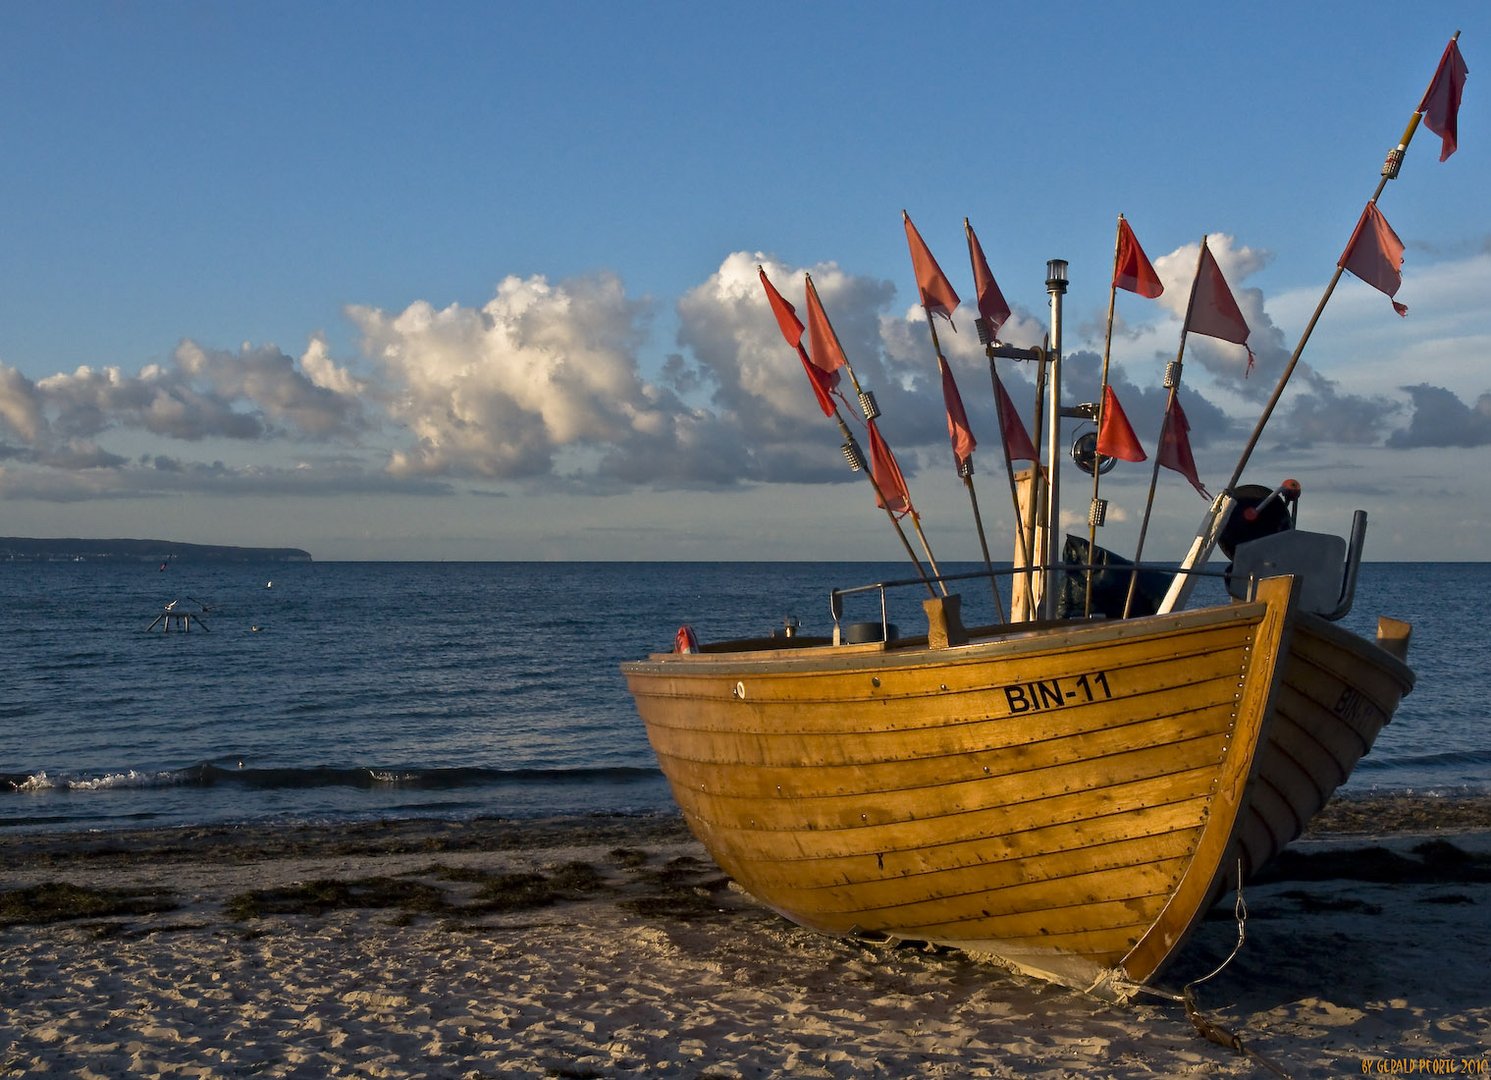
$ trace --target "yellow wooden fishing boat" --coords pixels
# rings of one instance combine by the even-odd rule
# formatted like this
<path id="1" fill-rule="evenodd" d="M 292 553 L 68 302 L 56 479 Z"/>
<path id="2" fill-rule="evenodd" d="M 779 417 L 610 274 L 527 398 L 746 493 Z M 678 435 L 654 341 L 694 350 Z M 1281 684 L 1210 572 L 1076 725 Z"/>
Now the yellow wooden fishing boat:
<path id="1" fill-rule="evenodd" d="M 845 645 L 779 637 L 656 655 L 623 668 L 654 749 L 689 825 L 724 870 L 754 896 L 801 925 L 834 934 L 865 934 L 940 943 L 1090 992 L 1119 997 L 1158 974 L 1245 861 L 1245 873 L 1293 837 L 1369 744 L 1372 724 L 1391 714 L 1404 667 L 1378 647 L 1313 626 L 1301 635 L 1296 578 L 1261 580 L 1248 601 L 1117 621 L 1011 625 L 961 633 L 944 600 L 930 600 L 931 636 Z M 1386 666 L 1369 705 L 1340 709 L 1341 650 L 1369 667 Z"/>

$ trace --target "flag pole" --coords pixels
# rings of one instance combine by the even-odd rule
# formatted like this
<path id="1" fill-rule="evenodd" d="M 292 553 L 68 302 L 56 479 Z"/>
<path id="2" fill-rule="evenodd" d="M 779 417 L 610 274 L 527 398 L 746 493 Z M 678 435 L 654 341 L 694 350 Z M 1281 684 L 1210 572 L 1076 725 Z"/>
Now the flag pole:
<path id="1" fill-rule="evenodd" d="M 1344 268 L 1338 265 L 1285 367 L 1273 392 L 1253 430 L 1228 483 L 1228 491 L 1235 487 L 1273 412 L 1325 307 L 1340 279 Z M 1368 203 L 1375 205 L 1389 181 L 1397 178 L 1408 147 L 1421 122 L 1422 112 L 1415 109 L 1397 145 L 1389 153 L 1383 165 L 1378 183 Z M 1451 39 L 1451 44 L 1458 41 L 1461 32 L 1457 29 Z M 1434 81 L 1431 77 L 1430 89 Z"/>
<path id="2" fill-rule="evenodd" d="M 1158 472 L 1161 462 L 1161 452 L 1171 420 L 1171 413 L 1178 390 L 1186 342 L 1194 304 L 1202 261 L 1207 249 L 1207 238 L 1204 234 L 1198 254 L 1197 268 L 1188 301 L 1175 362 L 1167 367 L 1164 380 L 1168 393 L 1152 467 L 1151 477 L 1135 555 L 1125 599 L 1123 618 L 1129 616 L 1136 590 L 1141 559 L 1157 487 Z"/>
<path id="3" fill-rule="evenodd" d="M 1242 451 L 1226 486 L 1214 502 L 1161 607 L 1161 611 L 1176 610 L 1186 601 L 1193 576 L 1188 572 L 1207 560 L 1220 532 L 1218 523 L 1236 501 L 1231 497 L 1280 399 L 1316 326 L 1342 275 L 1344 268 L 1339 261 L 1298 342 L 1290 356 Z M 1367 205 L 1375 205 L 1391 179 L 1397 179 L 1408 147 L 1422 120 L 1422 99 L 1419 107 L 1415 108 L 1396 146 L 1390 150 L 1382 166 L 1379 179 Z M 1432 90 L 1441 70 L 1437 66 L 1425 94 Z M 1458 40 L 1461 31 L 1455 30 L 1450 42 L 1452 48 Z"/>
<path id="4" fill-rule="evenodd" d="M 1032 464 L 1032 481 L 1022 526 L 1026 533 L 1026 549 L 1036 557 L 1032 565 L 1041 566 L 1040 608 L 1044 607 L 1044 598 L 1050 587 L 1049 567 L 1045 566 L 1047 553 L 1044 547 L 1038 550 L 1035 544 L 1040 515 L 1038 511 L 1043 491 L 1049 504 L 1049 491 L 1042 487 L 1046 475 L 1039 457 Z M 1032 444 L 1039 454 L 1043 440 L 1047 371 L 1051 356 L 1049 332 L 1043 340 L 1037 368 L 1033 407 L 1033 425 L 1030 433 Z M 1032 618 L 1041 618 L 1045 612 L 1032 608 Z"/>
<path id="5" fill-rule="evenodd" d="M 880 412 L 873 393 L 866 391 L 862 388 L 852 366 L 840 344 L 839 352 L 843 359 L 843 366 L 848 373 L 867 425 L 873 424 Z M 947 595 L 947 586 L 941 579 L 941 572 L 921 526 L 919 514 L 912 507 L 909 511 L 913 526 L 928 562 L 944 595 Z M 886 502 L 877 482 L 876 484 L 877 498 L 882 503 Z M 807 286 L 813 289 L 811 274 L 805 274 Z M 887 510 L 894 520 L 894 515 L 887 505 Z M 870 474 L 873 483 L 872 470 L 866 470 Z M 899 522 L 897 522 L 898 533 L 900 531 Z M 923 573 L 923 581 L 927 580 Z M 846 448 L 853 440 L 846 444 Z M 910 502 L 908 497 L 908 507 Z"/>
<path id="6" fill-rule="evenodd" d="M 1012 458 L 1004 427 L 1002 410 L 998 407 L 1001 397 L 1005 396 L 997 370 L 993 335 L 988 335 L 984 343 L 989 365 L 996 406 L 996 419 L 1001 441 L 1006 474 L 1016 524 L 1014 530 L 1017 543 L 1017 555 L 1024 570 L 1022 577 L 1024 584 L 1027 616 L 1033 618 L 1035 606 L 1031 552 L 1020 508 Z M 1040 463 L 1032 462 L 1037 471 Z"/>
<path id="7" fill-rule="evenodd" d="M 913 508 L 909 512 L 913 527 L 933 572 L 937 580 L 937 584 L 945 597 L 949 594 L 946 582 L 942 580 L 942 575 L 921 525 L 919 513 Z"/>
<path id="8" fill-rule="evenodd" d="M 762 266 L 758 264 L 758 273 L 769 303 L 787 342 L 794 347 L 815 392 L 821 411 L 835 420 L 843 437 L 842 452 L 853 471 L 864 471 L 876 495 L 877 503 L 884 509 L 904 548 L 932 597 L 937 596 L 921 563 L 907 539 L 881 488 L 845 420 L 834 397 L 845 400 L 837 388 L 837 377 L 831 382 L 818 376 L 824 372 L 814 364 L 802 343 L 803 325 L 790 303 L 785 300 L 768 279 Z M 831 338 L 834 332 L 821 310 Z M 816 301 L 816 292 L 809 295 L 810 305 Z"/>
<path id="9" fill-rule="evenodd" d="M 1088 547 L 1084 602 L 1084 618 L 1091 618 L 1093 589 L 1093 565 L 1095 561 L 1096 531 L 1102 516 L 1100 497 L 1101 456 L 1094 445 L 1092 495 L 1088 518 Z M 1120 213 L 1118 228 L 1115 233 L 1114 266 L 1110 286 L 1110 297 L 1107 313 L 1105 337 L 1096 420 L 1098 432 L 1102 430 L 1104 390 L 1108 386 L 1111 354 L 1111 345 L 1115 308 L 1123 217 Z"/>
<path id="10" fill-rule="evenodd" d="M 1010 436 L 1005 426 L 1007 397 L 1001 384 L 996 365 L 998 330 L 1012 313 L 997 285 L 969 219 L 965 215 L 964 226 L 977 297 L 976 306 L 979 313 L 975 325 L 980 343 L 984 345 L 994 394 L 996 427 L 1000 437 L 1015 526 L 1013 530 L 1017 542 L 1015 556 L 1022 568 L 1027 617 L 1032 617 L 1035 607 L 1031 553 L 1027 544 L 1014 473 Z M 1016 582 L 1012 575 L 1011 620 L 1014 616 Z"/>
<path id="11" fill-rule="evenodd" d="M 863 471 L 876 495 L 877 502 L 884 510 L 906 553 L 913 563 L 919 576 L 928 589 L 929 595 L 936 597 L 936 592 L 894 512 L 864 458 L 863 453 L 845 421 L 837 405 L 834 405 L 834 416 L 844 440 L 842 449 L 853 471 Z M 933 574 L 941 575 L 933 562 Z M 911 513 L 915 525 L 916 517 L 914 509 Z M 920 528 L 917 524 L 917 530 L 920 535 Z"/>
<path id="12" fill-rule="evenodd" d="M 996 612 L 1001 623 L 1006 621 L 1004 608 L 993 569 L 989 549 L 973 480 L 973 460 L 971 450 L 966 459 L 958 462 L 958 471 L 968 495 L 984 562 L 989 578 Z M 931 340 L 938 365 L 940 378 L 947 363 L 940 347 L 940 342 L 931 311 L 924 307 Z"/>

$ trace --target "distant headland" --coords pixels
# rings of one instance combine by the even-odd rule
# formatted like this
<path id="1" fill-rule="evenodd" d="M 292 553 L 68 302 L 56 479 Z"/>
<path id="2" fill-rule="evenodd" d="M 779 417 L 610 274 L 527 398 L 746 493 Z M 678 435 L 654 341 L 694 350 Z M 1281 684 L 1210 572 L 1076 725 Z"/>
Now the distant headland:
<path id="1" fill-rule="evenodd" d="M 32 538 L 0 537 L 0 561 L 96 561 L 265 562 L 311 562 L 313 557 L 306 550 L 293 548 L 273 548 L 206 545 L 151 539 L 130 539 Z"/>

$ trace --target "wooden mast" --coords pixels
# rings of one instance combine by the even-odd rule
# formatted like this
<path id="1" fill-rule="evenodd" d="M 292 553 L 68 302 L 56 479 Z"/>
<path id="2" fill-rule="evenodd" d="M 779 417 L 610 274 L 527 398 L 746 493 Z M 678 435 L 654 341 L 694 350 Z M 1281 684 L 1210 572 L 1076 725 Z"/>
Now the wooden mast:
<path id="1" fill-rule="evenodd" d="M 1111 352 L 1123 218 L 1121 213 L 1115 235 L 1113 267 L 1106 321 L 1105 338 L 1096 418 L 1097 431 L 1102 432 L 1104 391 L 1108 387 Z M 1095 444 L 1092 466 L 1092 494 L 1088 518 L 1088 566 L 1085 572 L 1084 603 L 1083 617 L 1090 617 L 1092 612 L 1093 578 L 1092 565 L 1095 561 L 1096 533 L 1099 522 L 1101 464 L 1102 457 Z"/>

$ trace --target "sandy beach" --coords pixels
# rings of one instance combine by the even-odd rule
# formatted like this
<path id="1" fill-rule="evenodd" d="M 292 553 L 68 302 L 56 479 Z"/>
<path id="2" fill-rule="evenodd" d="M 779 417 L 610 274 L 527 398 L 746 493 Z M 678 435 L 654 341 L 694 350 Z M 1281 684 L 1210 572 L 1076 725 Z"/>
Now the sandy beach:
<path id="1" fill-rule="evenodd" d="M 1400 798 L 1335 803 L 1271 873 L 1246 891 L 1246 941 L 1236 959 L 1195 991 L 1204 1016 L 1244 1044 L 1245 1052 L 1202 1038 L 1179 1002 L 1154 994 L 1117 1006 L 1025 980 L 954 953 L 825 938 L 787 923 L 733 888 L 676 819 L 591 818 L 541 822 L 402 822 L 328 828 L 230 829 L 0 837 L 0 1076 L 375 1077 L 1042 1077 L 1491 1075 L 1491 802 Z M 1215 967 L 1238 939 L 1232 902 L 1221 904 L 1161 986 L 1170 993 Z"/>

